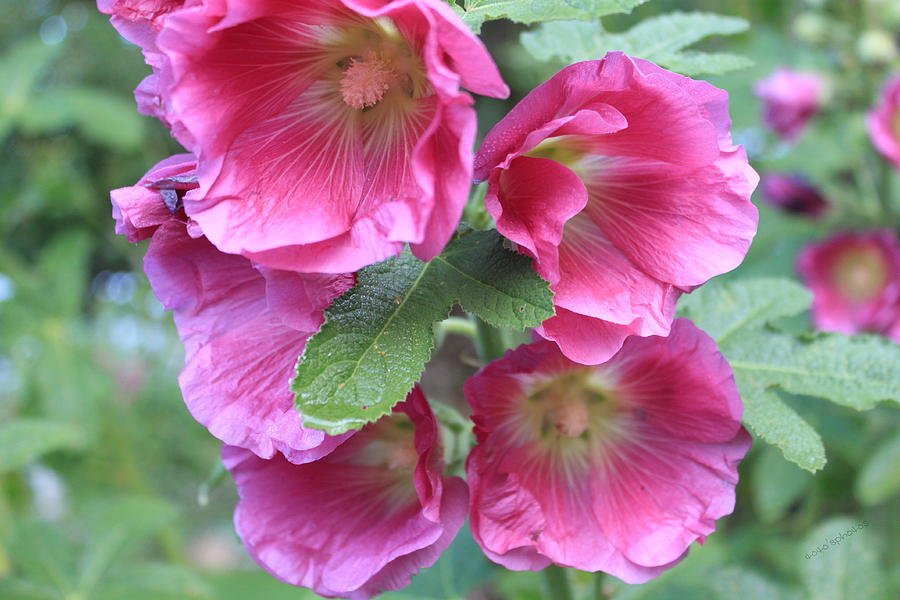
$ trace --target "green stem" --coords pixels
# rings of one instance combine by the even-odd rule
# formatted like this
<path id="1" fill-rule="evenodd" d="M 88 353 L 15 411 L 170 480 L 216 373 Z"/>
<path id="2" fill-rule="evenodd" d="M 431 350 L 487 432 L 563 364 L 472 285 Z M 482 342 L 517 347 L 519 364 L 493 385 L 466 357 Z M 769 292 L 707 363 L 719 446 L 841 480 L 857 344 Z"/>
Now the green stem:
<path id="1" fill-rule="evenodd" d="M 473 339 L 477 339 L 477 327 L 475 323 L 468 319 L 457 317 L 451 317 L 439 323 L 438 327 L 443 335 L 451 334 L 455 334 L 464 336 Z"/>
<path id="2" fill-rule="evenodd" d="M 568 573 L 566 569 L 555 565 L 550 565 L 541 572 L 543 578 L 545 597 L 555 600 L 573 600 L 574 596 L 568 578 Z"/>
<path id="3" fill-rule="evenodd" d="M 475 340 L 478 353 L 483 362 L 486 363 L 501 357 L 507 348 L 503 333 L 500 329 L 494 328 L 475 315 L 471 315 L 471 319 L 474 321 L 477 335 Z"/>
<path id="4" fill-rule="evenodd" d="M 594 600 L 604 600 L 608 597 L 604 593 L 603 588 L 605 577 L 604 573 L 600 572 L 593 573 L 593 580 Z"/>

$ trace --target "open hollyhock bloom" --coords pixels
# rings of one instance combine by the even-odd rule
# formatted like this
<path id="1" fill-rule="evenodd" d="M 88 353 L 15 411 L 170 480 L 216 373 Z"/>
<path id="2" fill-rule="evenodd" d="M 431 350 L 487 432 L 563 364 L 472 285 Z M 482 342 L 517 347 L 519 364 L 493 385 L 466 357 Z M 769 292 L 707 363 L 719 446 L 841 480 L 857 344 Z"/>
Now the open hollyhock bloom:
<path id="1" fill-rule="evenodd" d="M 802 174 L 792 174 L 768 173 L 762 179 L 761 186 L 765 199 L 771 204 L 791 214 L 800 215 L 815 219 L 822 217 L 829 207 L 829 203 L 818 189 L 811 184 Z"/>
<path id="2" fill-rule="evenodd" d="M 820 110 L 826 89 L 825 80 L 817 73 L 797 71 L 785 68 L 779 68 L 768 77 L 758 82 L 754 89 L 755 93 L 763 102 L 763 111 L 762 116 L 764 124 L 786 141 L 795 141 L 804 133 L 810 121 Z"/>
<path id="3" fill-rule="evenodd" d="M 475 178 L 490 181 L 485 202 L 501 233 L 518 245 L 519 250 L 534 257 L 538 273 L 550 282 L 555 293 L 556 316 L 544 322 L 537 333 L 558 343 L 564 355 L 579 362 L 596 365 L 614 355 L 628 335 L 667 335 L 679 295 L 740 264 L 756 231 L 757 213 L 749 198 L 758 181 L 742 149 L 731 144 L 727 93 L 708 84 L 666 71 L 648 62 L 612 52 L 603 59 L 570 65 L 531 92 L 487 135 L 475 160 Z"/>
<path id="4" fill-rule="evenodd" d="M 718 519 L 734 510 L 737 465 L 751 446 L 751 436 L 741 427 L 742 404 L 730 367 L 711 338 L 685 319 L 678 319 L 668 337 L 630 337 L 616 355 L 603 365 L 585 366 L 566 359 L 554 344 L 544 341 L 518 347 L 488 365 L 466 383 L 465 392 L 471 406 L 478 444 L 468 458 L 467 471 L 471 492 L 470 521 L 475 538 L 491 559 L 513 570 L 541 569 L 552 563 L 588 571 L 605 571 L 631 584 L 647 581 L 681 560 L 694 540 L 704 541 Z"/>
<path id="5" fill-rule="evenodd" d="M 280 580 L 312 589 L 321 595 L 367 599 L 383 591 L 404 588 L 419 569 L 432 565 L 455 537 L 466 516 L 467 487 L 459 477 L 443 477 L 443 460 L 436 420 L 421 390 L 417 388 L 389 415 L 364 427 L 327 456 L 305 465 L 293 465 L 279 456 L 265 461 L 243 449 L 225 446 L 222 455 L 236 482 L 241 499 L 235 513 L 235 524 L 242 541 L 256 561 Z"/>
<path id="6" fill-rule="evenodd" d="M 471 97 L 459 88 L 503 98 L 508 91 L 486 49 L 442 0 L 326 0 L 287 2 L 228 1 L 193 3 L 167 16 L 156 43 L 168 61 L 158 83 L 168 117 L 185 127 L 184 143 L 197 153 L 199 189 L 184 200 L 187 214 L 198 222 L 209 239 L 224 252 L 242 254 L 268 266 L 308 272 L 346 273 L 401 252 L 407 241 L 419 258 L 430 259 L 442 249 L 458 223 L 469 191 L 475 118 Z"/>
<path id="7" fill-rule="evenodd" d="M 277 451 L 296 463 L 312 460 L 330 451 L 348 436 L 331 437 L 319 431 L 303 428 L 300 413 L 295 410 L 290 385 L 296 362 L 310 336 L 321 326 L 327 304 L 354 284 L 352 275 L 307 275 L 256 267 L 244 257 L 221 253 L 203 237 L 197 225 L 187 219 L 179 202 L 187 191 L 197 187 L 192 155 L 175 155 L 153 167 L 135 186 L 114 190 L 111 194 L 118 232 L 134 242 L 152 236 L 144 266 L 157 297 L 175 313 L 175 321 L 186 352 L 185 367 L 179 380 L 188 410 L 214 435 L 229 444 L 245 447 L 267 459 Z"/>
<path id="8" fill-rule="evenodd" d="M 900 76 L 896 76 L 889 81 L 883 90 L 881 102 L 868 116 L 868 125 L 870 136 L 874 145 L 896 168 L 900 170 Z"/>
<path id="9" fill-rule="evenodd" d="M 818 329 L 849 334 L 864 332 L 880 333 L 900 343 L 900 241 L 893 231 L 885 229 L 865 232 L 842 232 L 805 248 L 798 259 L 798 271 L 814 294 L 812 310 L 814 324 Z"/>

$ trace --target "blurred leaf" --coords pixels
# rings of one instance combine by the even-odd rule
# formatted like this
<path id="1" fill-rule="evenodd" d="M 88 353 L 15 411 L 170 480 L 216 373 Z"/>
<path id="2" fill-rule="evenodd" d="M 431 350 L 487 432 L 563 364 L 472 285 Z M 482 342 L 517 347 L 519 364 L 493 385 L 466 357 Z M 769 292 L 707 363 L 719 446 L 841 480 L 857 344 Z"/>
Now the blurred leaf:
<path id="1" fill-rule="evenodd" d="M 467 598 L 470 591 L 477 586 L 490 580 L 495 571 L 473 538 L 467 523 L 451 545 L 434 565 L 413 578 L 411 585 L 400 591 L 384 594 L 384 600 L 455 600 Z"/>
<path id="2" fill-rule="evenodd" d="M 566 63 L 602 58 L 608 51 L 619 51 L 654 62 L 662 66 L 687 75 L 716 74 L 752 66 L 753 62 L 743 56 L 683 50 L 689 46 L 711 35 L 729 35 L 745 31 L 750 25 L 743 19 L 699 12 L 673 12 L 643 20 L 624 33 L 605 32 L 599 22 L 588 23 L 573 21 L 547 23 L 521 34 L 521 43 L 535 58 L 546 61 L 557 57 Z"/>
<path id="3" fill-rule="evenodd" d="M 521 23 L 528 24 L 545 21 L 566 20 L 591 20 L 616 13 L 630 13 L 632 9 L 646 2 L 646 0 L 478 0 L 462 0 L 463 8 L 457 8 L 457 12 L 461 14 L 464 21 L 477 33 L 485 21 L 500 19 L 507 19 Z"/>
<path id="4" fill-rule="evenodd" d="M 880 446 L 876 448 L 860 472 L 855 483 L 855 490 L 856 496 L 862 504 L 869 505 L 879 504 L 900 492 L 900 432 L 893 437 L 887 440 Z"/>
<path id="5" fill-rule="evenodd" d="M 80 446 L 84 440 L 80 431 L 71 425 L 46 420 L 26 418 L 19 418 L 6 423 L 0 424 L 0 473 L 22 467 L 41 455 L 57 450 L 75 448 Z"/>
<path id="6" fill-rule="evenodd" d="M 143 120 L 135 108 L 133 99 L 118 96 L 103 90 L 84 87 L 57 88 L 35 100 L 22 115 L 22 129 L 30 135 L 47 135 L 75 125 L 87 139 L 115 150 L 132 150 L 138 147 L 143 137 Z"/>
<path id="7" fill-rule="evenodd" d="M 48 586 L 65 593 L 75 592 L 75 562 L 77 553 L 74 545 L 58 528 L 51 524 L 37 521 L 24 521 L 17 524 L 15 535 L 11 544 L 11 554 L 16 570 L 22 573 L 30 583 L 43 587 Z"/>
<path id="8" fill-rule="evenodd" d="M 61 47 L 48 45 L 37 39 L 25 39 L 17 43 L 0 58 L 0 80 L 3 84 L 0 94 L 0 141 L 3 141 L 21 114 L 29 105 L 34 85 L 59 54 Z"/>
<path id="9" fill-rule="evenodd" d="M 815 529 L 805 538 L 800 568 L 802 577 L 810 597 L 816 600 L 873 600 L 884 598 L 883 577 L 878 564 L 878 558 L 872 538 L 867 528 L 869 522 L 840 517 L 830 520 Z M 812 553 L 821 547 L 817 554 Z"/>
<path id="10" fill-rule="evenodd" d="M 185 567 L 159 563 L 139 563 L 124 565 L 106 577 L 96 592 L 96 599 L 101 600 L 165 600 L 214 599 L 223 600 L 226 596 L 214 595 L 213 591 L 200 575 Z M 264 597 L 268 600 L 269 596 L 257 596 L 249 595 L 244 598 Z"/>
<path id="11" fill-rule="evenodd" d="M 14 578 L 0 578 L 0 597 L 4 600 L 58 600 L 60 597 L 58 591 L 54 588 L 47 586 L 42 586 L 26 580 Z"/>
<path id="12" fill-rule="evenodd" d="M 120 529 L 124 541 L 137 542 L 154 534 L 177 518 L 178 513 L 175 507 L 162 498 L 136 495 L 132 496 L 122 496 L 104 499 L 97 499 L 86 509 L 85 522 L 91 527 L 95 537 L 99 538 L 107 532 Z"/>
<path id="13" fill-rule="evenodd" d="M 246 600 L 258 598 L 268 600 L 319 600 L 320 597 L 310 590 L 283 583 L 260 569 L 255 571 L 221 573 L 207 576 L 207 580 L 214 592 L 214 599 L 219 600 Z"/>
<path id="14" fill-rule="evenodd" d="M 764 447 L 753 466 L 752 475 L 752 490 L 755 509 L 763 522 L 770 523 L 779 520 L 796 500 L 807 490 L 812 482 L 812 476 L 808 473 L 801 471 L 794 465 L 784 460 L 779 452 L 770 447 Z"/>
<path id="15" fill-rule="evenodd" d="M 335 434 L 360 427 L 389 413 L 394 405 L 403 400 L 423 371 L 434 347 L 434 323 L 446 319 L 454 303 L 458 302 L 465 310 L 476 313 L 493 326 L 521 329 L 536 326 L 553 314 L 552 294 L 547 283 L 534 272 L 530 258 L 505 249 L 500 235 L 494 230 L 463 233 L 450 242 L 443 253 L 428 263 L 421 262 L 409 252 L 361 270 L 355 287 L 336 300 L 326 311 L 326 322 L 307 345 L 298 366 L 298 374 L 293 384 L 297 405 L 302 411 L 305 425 Z"/>
<path id="16" fill-rule="evenodd" d="M 708 586 L 714 593 L 717 600 L 752 599 L 779 600 L 800 600 L 802 596 L 799 591 L 787 589 L 784 585 L 775 582 L 751 570 L 737 566 L 712 568 L 707 573 Z M 787 464 L 779 458 L 778 461 L 782 464 Z"/>
<path id="17" fill-rule="evenodd" d="M 41 280 L 40 299 L 51 306 L 54 314 L 72 316 L 80 313 L 89 279 L 88 265 L 93 243 L 86 231 L 77 229 L 54 237 L 52 241 L 41 253 L 38 264 L 38 268 L 42 276 Z"/>

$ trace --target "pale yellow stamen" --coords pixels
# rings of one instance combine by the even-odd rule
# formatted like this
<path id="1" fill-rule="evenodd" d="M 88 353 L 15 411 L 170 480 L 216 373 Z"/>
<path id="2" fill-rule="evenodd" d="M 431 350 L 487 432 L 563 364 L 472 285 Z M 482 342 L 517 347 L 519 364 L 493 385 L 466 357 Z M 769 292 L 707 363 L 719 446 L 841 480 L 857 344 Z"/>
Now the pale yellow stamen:
<path id="1" fill-rule="evenodd" d="M 341 92 L 344 102 L 355 109 L 362 109 L 374 106 L 382 100 L 398 76 L 392 68 L 391 63 L 378 57 L 373 53 L 369 53 L 362 59 L 351 59 L 350 65 L 344 72 L 344 76 L 340 83 Z"/>

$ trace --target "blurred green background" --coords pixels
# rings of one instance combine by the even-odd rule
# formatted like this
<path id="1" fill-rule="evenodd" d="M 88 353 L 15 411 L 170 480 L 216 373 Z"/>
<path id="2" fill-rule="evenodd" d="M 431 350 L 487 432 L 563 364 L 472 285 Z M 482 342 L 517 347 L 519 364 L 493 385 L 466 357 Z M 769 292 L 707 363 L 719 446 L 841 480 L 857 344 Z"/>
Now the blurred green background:
<path id="1" fill-rule="evenodd" d="M 233 532 L 230 515 L 237 496 L 229 480 L 205 492 L 216 479 L 219 444 L 185 411 L 176 382 L 183 356 L 171 319 L 152 295 L 140 268 L 144 245 L 133 246 L 114 234 L 107 190 L 132 184 L 155 162 L 180 150 L 160 123 L 137 114 L 131 92 L 148 71 L 137 48 L 123 41 L 90 1 L 0 0 L 0 231 L 0 599 L 48 599 L 313 598 L 314 594 L 277 583 L 249 560 Z M 700 47 L 744 54 L 756 66 L 711 80 L 732 93 L 735 138 L 748 147 L 757 169 L 803 171 L 838 206 L 828 221 L 816 224 L 783 215 L 763 204 L 760 234 L 744 266 L 729 276 L 792 275 L 796 251 L 835 227 L 885 225 L 885 208 L 900 206 L 900 184 L 870 147 L 863 120 L 888 72 L 900 71 L 897 55 L 877 40 L 898 42 L 900 2 L 883 1 L 654 0 L 627 15 L 603 21 L 608 30 L 619 31 L 646 17 L 673 10 L 710 10 L 749 19 L 751 30 L 736 36 L 706 40 Z M 626 586 L 610 578 L 597 590 L 588 574 L 576 575 L 576 591 L 581 597 L 652 598 L 900 598 L 900 571 L 896 559 L 900 537 L 900 416 L 887 406 L 863 414 L 812 399 L 788 398 L 789 403 L 820 430 L 830 461 L 815 477 L 784 461 L 774 449 L 758 443 L 742 466 L 736 513 L 723 520 L 704 548 L 695 547 L 686 562 L 647 586 Z M 393 598 L 496 598 L 523 600 L 554 597 L 533 573 L 512 573 L 490 566 L 465 532 L 439 564 Z M 761 129 L 752 84 L 779 65 L 819 70 L 832 81 L 831 103 L 796 148 L 782 145 Z M 536 62 L 517 42 L 521 27 L 499 21 L 485 26 L 484 36 L 518 99 L 562 65 Z M 443 351 L 427 382 L 441 400 L 459 402 L 458 380 L 474 352 L 459 339 Z M 482 133 L 511 106 L 510 102 L 479 101 Z M 827 539 L 857 523 L 867 523 L 844 543 L 807 559 Z"/>

